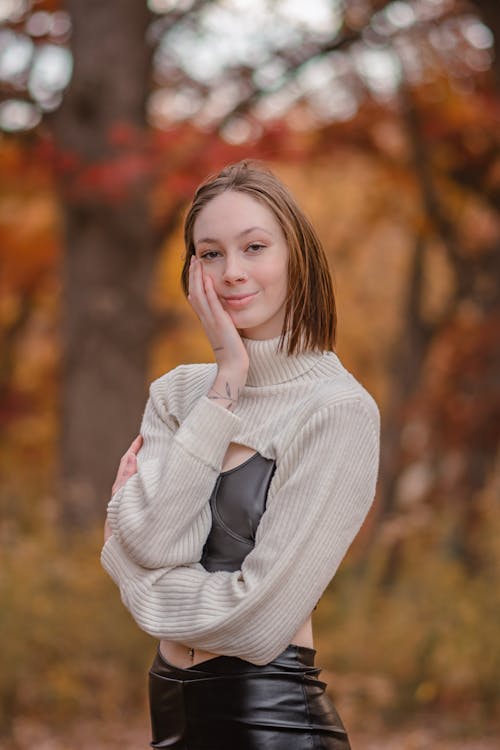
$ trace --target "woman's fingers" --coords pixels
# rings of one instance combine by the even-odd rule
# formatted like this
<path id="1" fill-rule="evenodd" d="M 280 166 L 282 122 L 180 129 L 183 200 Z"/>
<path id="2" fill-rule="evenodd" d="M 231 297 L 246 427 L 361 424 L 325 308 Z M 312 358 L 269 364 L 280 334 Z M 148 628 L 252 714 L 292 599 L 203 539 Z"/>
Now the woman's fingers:
<path id="1" fill-rule="evenodd" d="M 142 445 L 143 441 L 142 435 L 139 434 L 134 440 L 131 445 L 129 449 L 130 450 L 131 450 L 135 453 L 139 450 Z"/>
<path id="2" fill-rule="evenodd" d="M 214 318 L 220 319 L 221 324 L 228 319 L 232 322 L 229 314 L 224 309 L 217 294 L 211 277 L 207 276 L 205 279 L 205 288 L 208 302 Z"/>
<path id="3" fill-rule="evenodd" d="M 234 336 L 236 329 L 229 314 L 225 311 L 215 290 L 212 279 L 209 275 L 204 275 L 202 264 L 197 258 L 191 261 L 190 272 L 189 300 L 194 308 L 203 325 L 212 344 L 225 332 L 220 329 L 221 326 L 228 325 L 232 328 L 231 332 Z"/>
<path id="4" fill-rule="evenodd" d="M 137 453 L 142 446 L 143 441 L 143 437 L 139 434 L 133 441 L 130 446 L 121 458 L 119 466 L 115 480 L 112 486 L 112 494 L 113 494 L 124 485 L 127 480 L 137 472 Z"/>
<path id="5" fill-rule="evenodd" d="M 200 300 L 199 301 L 200 294 L 198 274 L 196 272 L 196 260 L 194 256 L 191 257 L 189 272 L 189 299 L 191 303 L 195 308 L 195 311 L 198 312 L 197 308 L 199 304 Z"/>
<path id="6" fill-rule="evenodd" d="M 106 542 L 109 537 L 112 536 L 113 533 L 108 520 L 106 516 L 106 518 L 104 528 L 104 542 Z"/>
<path id="7" fill-rule="evenodd" d="M 142 446 L 143 440 L 142 436 L 138 435 L 133 441 L 129 447 L 122 456 L 120 461 L 120 465 L 124 464 L 124 465 L 131 461 L 135 461 L 137 453 Z"/>
<path id="8" fill-rule="evenodd" d="M 121 464 L 114 482 L 112 486 L 112 495 L 125 484 L 127 480 L 137 472 L 137 469 L 135 457 L 134 457 L 123 466 Z"/>
<path id="9" fill-rule="evenodd" d="M 192 265 L 190 277 L 189 300 L 204 329 L 212 347 L 216 345 L 217 340 L 219 333 L 217 330 L 217 325 L 209 301 L 206 290 L 202 273 L 201 265 L 198 261 L 194 261 Z"/>
<path id="10" fill-rule="evenodd" d="M 190 269 L 190 296 L 193 302 L 197 303 L 200 311 L 206 315 L 211 312 L 211 306 L 208 297 L 208 286 L 211 281 L 210 277 L 204 274 L 201 262 L 193 256 L 193 258 Z M 215 297 L 217 296 L 212 286 Z"/>
<path id="11" fill-rule="evenodd" d="M 204 280 L 200 261 L 192 256 L 190 268 L 190 273 L 189 300 L 194 308 L 196 313 L 205 327 L 210 324 L 210 319 L 211 311 L 208 302 L 204 284 Z"/>

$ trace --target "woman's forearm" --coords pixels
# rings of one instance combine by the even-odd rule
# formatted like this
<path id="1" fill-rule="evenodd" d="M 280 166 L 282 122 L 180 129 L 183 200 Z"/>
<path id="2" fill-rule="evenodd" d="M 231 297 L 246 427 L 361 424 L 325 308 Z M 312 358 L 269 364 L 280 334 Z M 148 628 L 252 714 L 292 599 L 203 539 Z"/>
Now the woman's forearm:
<path id="1" fill-rule="evenodd" d="M 118 491 L 114 493 L 107 507 L 109 525 L 130 556 L 141 565 L 151 568 L 189 563 L 200 559 L 202 549 L 211 524 L 209 500 L 229 444 L 240 427 L 241 421 L 228 406 L 235 404 L 240 382 L 237 377 L 224 374 L 217 378 L 212 387 L 225 398 L 211 398 L 208 394 L 199 398 L 177 429 L 168 426 L 165 421 L 168 410 L 168 389 L 166 381 L 153 383 L 140 431 L 144 439 L 144 448 L 137 453 L 137 470 Z"/>

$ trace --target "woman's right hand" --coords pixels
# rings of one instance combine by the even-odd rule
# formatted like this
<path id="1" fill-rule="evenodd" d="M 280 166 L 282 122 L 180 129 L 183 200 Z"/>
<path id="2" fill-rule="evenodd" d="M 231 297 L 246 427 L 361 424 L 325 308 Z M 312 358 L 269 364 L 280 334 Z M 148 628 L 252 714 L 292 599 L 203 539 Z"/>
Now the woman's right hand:
<path id="1" fill-rule="evenodd" d="M 204 274 L 201 261 L 193 255 L 191 259 L 189 271 L 189 289 L 188 300 L 199 318 L 213 349 L 219 371 L 236 378 L 243 386 L 246 380 L 249 364 L 248 354 L 236 327 L 230 315 L 223 307 L 216 293 L 211 277 Z"/>

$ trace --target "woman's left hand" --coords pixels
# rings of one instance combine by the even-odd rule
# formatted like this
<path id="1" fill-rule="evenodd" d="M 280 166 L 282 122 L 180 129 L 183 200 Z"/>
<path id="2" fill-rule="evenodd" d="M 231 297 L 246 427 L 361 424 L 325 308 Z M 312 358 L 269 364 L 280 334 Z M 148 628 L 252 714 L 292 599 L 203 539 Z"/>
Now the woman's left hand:
<path id="1" fill-rule="evenodd" d="M 112 494 L 122 487 L 131 476 L 137 472 L 137 460 L 136 455 L 142 445 L 143 439 L 140 433 L 134 440 L 121 458 L 118 471 L 112 487 Z"/>
<path id="2" fill-rule="evenodd" d="M 131 476 L 137 472 L 137 453 L 141 447 L 143 442 L 143 437 L 139 434 L 134 440 L 121 458 L 117 474 L 114 482 L 112 486 L 112 495 L 114 495 L 126 482 Z M 104 530 L 104 542 L 112 535 L 112 531 L 106 518 Z"/>

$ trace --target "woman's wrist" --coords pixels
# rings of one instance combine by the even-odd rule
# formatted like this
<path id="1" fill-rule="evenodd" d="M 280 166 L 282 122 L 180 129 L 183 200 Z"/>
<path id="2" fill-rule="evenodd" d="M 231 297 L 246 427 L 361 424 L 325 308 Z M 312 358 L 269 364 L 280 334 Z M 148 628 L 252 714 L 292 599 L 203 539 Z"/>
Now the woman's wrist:
<path id="1" fill-rule="evenodd" d="M 219 370 L 214 382 L 207 395 L 207 397 L 228 410 L 232 410 L 236 406 L 240 393 L 246 382 L 246 373 L 242 374 Z"/>

